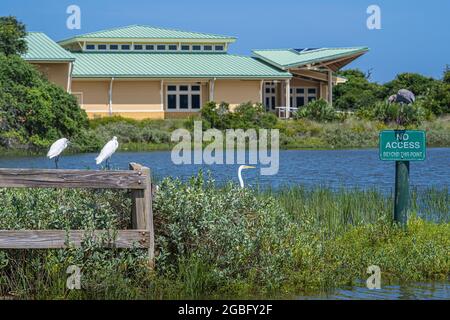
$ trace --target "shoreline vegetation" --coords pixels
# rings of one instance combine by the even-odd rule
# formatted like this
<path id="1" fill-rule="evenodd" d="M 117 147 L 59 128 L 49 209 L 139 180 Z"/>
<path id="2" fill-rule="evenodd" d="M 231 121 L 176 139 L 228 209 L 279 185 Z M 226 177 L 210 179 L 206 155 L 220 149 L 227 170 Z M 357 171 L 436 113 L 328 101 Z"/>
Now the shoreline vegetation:
<path id="1" fill-rule="evenodd" d="M 278 120 L 272 128 L 280 130 L 280 150 L 318 150 L 361 149 L 378 148 L 378 135 L 381 130 L 397 129 L 396 124 L 386 124 L 376 121 L 363 120 L 351 117 L 341 122 L 320 122 L 308 119 L 292 120 Z M 178 142 L 171 142 L 171 131 L 182 128 L 192 131 L 191 123 L 195 120 L 201 121 L 201 118 L 194 118 L 183 120 L 134 120 L 116 116 L 110 118 L 94 119 L 89 121 L 89 128 L 82 137 L 76 137 L 69 148 L 65 152 L 69 154 L 96 152 L 101 149 L 103 143 L 113 136 L 117 136 L 119 141 L 119 151 L 130 152 L 163 151 L 170 151 Z M 450 116 L 444 116 L 430 121 L 425 121 L 420 125 L 408 129 L 427 130 L 427 146 L 438 148 L 450 147 Z M 8 148 L 0 147 L 1 156 L 12 156 L 45 155 L 48 146 L 36 147 L 30 147 L 23 145 L 16 145 Z M 204 142 L 204 147 L 209 144 Z"/>
<path id="2" fill-rule="evenodd" d="M 337 191 L 321 187 L 310 189 L 301 186 L 261 191 L 239 188 L 231 183 L 218 188 L 213 181 L 200 174 L 186 182 L 168 178 L 161 181 L 153 202 L 155 222 L 156 257 L 156 270 L 146 268 L 146 250 L 136 249 L 125 250 L 101 248 L 97 242 L 87 238 L 80 249 L 70 248 L 63 250 L 0 250 L 0 296 L 8 296 L 15 299 L 180 299 L 293 298 L 303 295 L 316 295 L 365 281 L 368 277 L 367 268 L 374 264 L 381 268 L 383 285 L 429 281 L 448 281 L 450 234 L 449 190 L 413 190 L 408 225 L 406 231 L 392 223 L 393 198 L 376 190 L 342 189 Z M 28 189 L 0 189 L 0 198 L 3 204 L 0 210 L 0 229 L 101 229 L 118 230 L 130 225 L 130 201 L 125 191 L 109 191 Z M 67 277 L 66 270 L 69 265 L 78 265 L 82 270 L 82 290 L 67 290 L 65 285 Z"/>

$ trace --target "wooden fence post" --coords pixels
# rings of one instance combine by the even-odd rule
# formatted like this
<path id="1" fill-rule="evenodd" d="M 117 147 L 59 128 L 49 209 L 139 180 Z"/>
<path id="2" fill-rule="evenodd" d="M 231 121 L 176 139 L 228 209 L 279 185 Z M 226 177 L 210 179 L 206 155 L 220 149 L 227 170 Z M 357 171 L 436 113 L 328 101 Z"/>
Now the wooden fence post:
<path id="1" fill-rule="evenodd" d="M 137 171 L 142 178 L 143 190 L 132 190 L 132 225 L 134 229 L 146 230 L 149 234 L 144 234 L 144 241 L 149 241 L 148 256 L 149 254 L 149 265 L 153 270 L 155 263 L 154 226 L 153 223 L 152 198 L 151 179 L 151 173 L 149 168 L 136 163 L 130 163 L 129 166 L 131 170 Z"/>

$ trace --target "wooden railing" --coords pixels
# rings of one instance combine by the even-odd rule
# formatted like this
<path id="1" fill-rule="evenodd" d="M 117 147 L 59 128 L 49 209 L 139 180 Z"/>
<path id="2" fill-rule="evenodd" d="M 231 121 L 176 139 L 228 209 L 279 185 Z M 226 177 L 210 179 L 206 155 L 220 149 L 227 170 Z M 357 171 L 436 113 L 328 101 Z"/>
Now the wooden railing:
<path id="1" fill-rule="evenodd" d="M 135 163 L 130 163 L 130 170 L 112 171 L 84 170 L 46 170 L 24 169 L 0 169 L 0 188 L 79 188 L 102 189 L 130 189 L 132 197 L 132 229 L 116 231 L 114 242 L 105 245 L 120 248 L 129 248 L 136 247 L 148 249 L 149 263 L 150 267 L 154 267 L 154 238 L 151 182 L 150 169 Z M 64 248 L 69 245 L 79 247 L 85 236 L 85 232 L 81 230 L 0 230 L 0 249 L 39 249 Z M 108 232 L 107 230 L 96 230 L 93 237 L 98 237 Z"/>

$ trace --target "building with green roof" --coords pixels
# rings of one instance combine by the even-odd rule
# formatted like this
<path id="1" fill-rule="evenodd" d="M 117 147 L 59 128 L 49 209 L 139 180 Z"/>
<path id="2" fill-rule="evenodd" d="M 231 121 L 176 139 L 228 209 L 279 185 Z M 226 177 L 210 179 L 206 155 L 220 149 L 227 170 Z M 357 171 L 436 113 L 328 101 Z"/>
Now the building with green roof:
<path id="1" fill-rule="evenodd" d="M 56 43 L 42 33 L 28 33 L 27 40 L 29 49 L 23 58 L 36 65 L 49 79 L 62 86 L 77 97 L 80 104 L 91 117 L 117 115 L 138 119 L 184 117 L 197 113 L 203 104 L 209 101 L 228 102 L 232 109 L 243 102 L 263 103 L 267 110 L 286 116 L 314 99 L 322 98 L 332 102 L 332 86 L 343 80 L 332 74 L 369 50 L 365 47 L 343 48 L 254 50 L 252 56 L 228 54 L 229 45 L 236 41 L 236 37 L 196 32 L 192 32 L 138 25 L 134 25 L 79 35 Z"/>

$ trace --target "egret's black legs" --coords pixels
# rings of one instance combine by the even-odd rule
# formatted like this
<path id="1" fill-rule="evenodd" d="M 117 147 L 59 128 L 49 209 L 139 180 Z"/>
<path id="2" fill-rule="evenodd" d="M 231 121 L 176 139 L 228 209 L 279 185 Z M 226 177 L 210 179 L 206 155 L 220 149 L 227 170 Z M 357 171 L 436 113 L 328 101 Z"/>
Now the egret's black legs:
<path id="1" fill-rule="evenodd" d="M 106 166 L 107 170 L 110 170 L 110 158 L 107 158 L 106 161 Z"/>
<path id="2" fill-rule="evenodd" d="M 59 156 L 58 156 L 56 157 L 55 158 L 55 168 L 58 169 Z"/>

